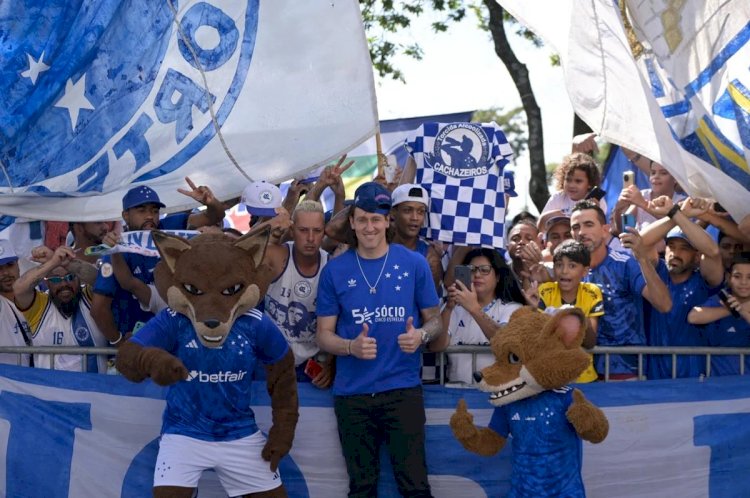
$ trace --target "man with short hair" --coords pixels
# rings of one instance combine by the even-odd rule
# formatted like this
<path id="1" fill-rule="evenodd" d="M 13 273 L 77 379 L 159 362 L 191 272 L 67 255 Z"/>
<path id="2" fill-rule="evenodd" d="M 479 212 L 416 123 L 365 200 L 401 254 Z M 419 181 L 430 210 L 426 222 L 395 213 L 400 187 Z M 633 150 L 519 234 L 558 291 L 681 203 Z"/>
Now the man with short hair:
<path id="1" fill-rule="evenodd" d="M 390 243 L 387 235 L 392 196 L 386 188 L 375 182 L 367 182 L 357 189 L 349 217 L 353 247 L 327 264 L 322 273 L 318 293 L 318 322 L 317 341 L 322 349 L 338 356 L 333 392 L 340 439 L 349 477 L 349 497 L 376 497 L 379 472 L 379 448 L 385 443 L 389 452 L 396 482 L 401 495 L 413 497 L 431 496 L 425 460 L 425 412 L 420 376 L 420 352 L 423 346 L 443 333 L 439 315 L 438 301 L 427 260 L 402 246 Z"/>
<path id="2" fill-rule="evenodd" d="M 658 265 L 657 271 L 661 279 L 666 283 L 673 305 L 667 314 L 653 309 L 648 314 L 648 346 L 707 346 L 706 342 L 699 329 L 687 322 L 687 316 L 693 307 L 700 305 L 717 292 L 724 279 L 724 270 L 718 245 L 704 229 L 691 221 L 707 211 L 711 203 L 704 199 L 689 198 L 678 206 L 669 196 L 661 196 L 649 202 L 648 210 L 661 218 L 649 225 L 640 233 L 646 245 L 653 245 L 662 240 L 666 241 L 665 258 L 666 266 Z M 705 372 L 705 358 L 697 355 L 679 355 L 677 359 L 675 377 L 697 377 Z M 653 355 L 648 358 L 648 379 L 672 378 L 672 357 L 668 355 Z"/>
<path id="3" fill-rule="evenodd" d="M 319 348 L 315 340 L 316 328 L 316 303 L 319 277 L 328 260 L 328 254 L 321 249 L 325 226 L 323 206 L 317 201 L 305 200 L 297 205 L 291 217 L 291 229 L 292 240 L 281 245 L 271 243 L 267 246 L 264 261 L 271 267 L 274 276 L 266 294 L 265 301 L 266 310 L 282 332 L 294 354 L 298 380 L 304 382 L 310 381 L 318 387 L 325 388 L 329 386 L 332 380 L 331 362 L 327 357 L 319 356 Z M 306 362 L 315 356 L 324 368 L 314 379 L 309 379 L 304 372 Z"/>
<path id="4" fill-rule="evenodd" d="M 190 179 L 185 178 L 191 190 L 178 189 L 179 192 L 207 206 L 205 211 L 198 213 L 177 213 L 160 220 L 160 209 L 165 208 L 158 195 L 154 190 L 144 185 L 131 188 L 124 196 L 122 202 L 122 216 L 128 231 L 163 229 L 181 230 L 191 226 L 195 228 L 206 225 L 214 225 L 224 218 L 224 206 L 213 195 L 210 189 L 205 186 L 196 187 Z M 136 297 L 119 285 L 114 274 L 110 256 L 104 256 L 93 291 L 92 313 L 97 325 L 111 345 L 120 345 L 124 337 L 137 331 L 153 314 L 142 309 Z M 148 284 L 153 284 L 153 269 L 160 258 L 131 253 L 111 255 L 123 258 L 134 277 Z M 120 237 L 118 232 L 110 232 L 103 237 L 103 242 L 110 246 L 116 245 Z"/>
<path id="5" fill-rule="evenodd" d="M 31 331 L 25 318 L 15 305 L 13 286 L 20 276 L 17 256 L 10 241 L 5 239 L 0 239 L 0 346 L 31 346 Z M 31 355 L 26 354 L 22 355 L 3 353 L 0 356 L 0 363 L 14 365 L 33 366 Z"/>
<path id="6" fill-rule="evenodd" d="M 113 229 L 114 222 L 100 221 L 95 222 L 69 222 L 69 230 L 73 237 L 71 248 L 75 251 L 76 258 L 95 265 L 100 257 L 94 254 L 88 255 L 84 254 L 86 248 L 99 245 L 103 243 L 103 237 Z"/>
<path id="7" fill-rule="evenodd" d="M 646 340 L 642 315 L 642 297 L 651 303 L 656 310 L 667 313 L 673 305 L 667 287 L 659 277 L 639 234 L 633 230 L 619 235 L 624 247 L 632 250 L 633 255 L 611 250 L 607 244 L 610 227 L 597 201 L 583 200 L 574 205 L 571 216 L 571 230 L 574 238 L 585 246 L 591 254 L 590 272 L 582 281 L 598 284 L 602 292 L 605 312 L 598 324 L 597 345 L 608 346 L 645 345 Z M 610 380 L 624 380 L 637 379 L 637 356 L 610 355 Z M 605 371 L 605 356 L 599 354 L 596 358 L 596 368 L 601 378 Z"/>
<path id="8" fill-rule="evenodd" d="M 106 346 L 106 340 L 99 330 L 91 317 L 90 306 L 91 295 L 89 286 L 82 288 L 78 275 L 70 271 L 69 264 L 75 259 L 75 255 L 70 247 L 60 246 L 41 265 L 26 272 L 13 284 L 16 305 L 24 314 L 30 325 L 35 346 L 67 346 L 100 347 Z M 36 367 L 92 373 L 106 373 L 106 358 L 102 356 L 66 355 L 58 354 L 54 356 L 54 368 L 52 364 L 52 355 L 36 354 L 34 360 Z M 47 291 L 36 290 L 36 287 L 43 279 L 47 287 Z"/>

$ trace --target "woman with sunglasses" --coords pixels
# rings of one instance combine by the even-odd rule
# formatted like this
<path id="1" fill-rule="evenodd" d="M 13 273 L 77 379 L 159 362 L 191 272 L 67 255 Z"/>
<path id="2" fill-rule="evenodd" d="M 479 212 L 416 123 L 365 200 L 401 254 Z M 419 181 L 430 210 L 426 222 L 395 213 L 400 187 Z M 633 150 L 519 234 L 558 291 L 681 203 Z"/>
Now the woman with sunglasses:
<path id="1" fill-rule="evenodd" d="M 487 345 L 492 337 L 499 329 L 498 325 L 507 323 L 512 313 L 526 303 L 518 281 L 502 257 L 496 250 L 487 248 L 477 248 L 469 251 L 464 258 L 462 264 L 470 267 L 472 276 L 470 288 L 457 280 L 448 288 L 448 301 L 442 313 L 443 326 L 447 328 L 450 336 L 449 345 Z M 472 369 L 472 355 L 463 353 L 448 354 L 449 364 L 448 377 L 450 381 L 471 384 L 473 371 L 482 369 L 494 362 L 494 356 L 490 353 L 476 355 L 476 367 Z M 436 344 L 431 349 L 437 351 L 440 345 Z"/>

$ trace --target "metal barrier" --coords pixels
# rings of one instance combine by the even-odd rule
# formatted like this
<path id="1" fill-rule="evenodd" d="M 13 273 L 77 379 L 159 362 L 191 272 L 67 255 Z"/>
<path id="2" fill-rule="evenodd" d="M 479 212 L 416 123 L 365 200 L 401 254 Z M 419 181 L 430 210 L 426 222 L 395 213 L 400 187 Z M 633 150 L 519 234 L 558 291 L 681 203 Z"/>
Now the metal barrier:
<path id="1" fill-rule="evenodd" d="M 599 346 L 587 351 L 593 355 L 605 355 L 605 364 L 604 381 L 610 381 L 610 355 L 638 355 L 638 379 L 645 380 L 644 369 L 644 356 L 651 355 L 672 355 L 672 378 L 676 378 L 677 368 L 677 357 L 691 355 L 706 356 L 706 376 L 711 376 L 711 356 L 740 355 L 740 374 L 745 375 L 745 356 L 750 354 L 750 348 L 712 347 L 685 347 L 653 346 Z M 492 353 L 488 345 L 461 345 L 459 346 L 451 346 L 443 352 L 438 354 L 437 368 L 439 369 L 440 384 L 445 385 L 445 376 L 446 354 L 472 354 L 472 371 L 476 371 L 476 355 L 483 353 Z"/>
<path id="2" fill-rule="evenodd" d="M 587 352 L 597 355 L 605 355 L 605 365 L 604 380 L 608 381 L 610 377 L 610 355 L 638 355 L 638 378 L 644 380 L 644 355 L 672 355 L 672 378 L 676 378 L 677 362 L 677 356 L 692 355 L 706 356 L 706 376 L 711 376 L 711 357 L 725 355 L 740 355 L 740 374 L 745 375 L 745 356 L 750 355 L 750 348 L 710 347 L 668 347 L 624 346 L 619 347 L 609 346 L 597 346 Z M 52 356 L 51 363 L 54 370 L 54 356 L 59 354 L 72 355 L 104 355 L 108 356 L 115 355 L 117 350 L 113 348 L 79 347 L 72 346 L 0 346 L 0 353 L 17 354 L 20 366 L 23 354 L 48 354 Z M 444 351 L 438 354 L 438 367 L 441 386 L 445 384 L 445 378 L 446 354 L 472 354 L 472 371 L 476 371 L 476 355 L 482 353 L 491 353 L 490 347 L 485 345 L 462 345 L 451 346 Z M 86 363 L 85 360 L 82 365 L 82 371 Z"/>

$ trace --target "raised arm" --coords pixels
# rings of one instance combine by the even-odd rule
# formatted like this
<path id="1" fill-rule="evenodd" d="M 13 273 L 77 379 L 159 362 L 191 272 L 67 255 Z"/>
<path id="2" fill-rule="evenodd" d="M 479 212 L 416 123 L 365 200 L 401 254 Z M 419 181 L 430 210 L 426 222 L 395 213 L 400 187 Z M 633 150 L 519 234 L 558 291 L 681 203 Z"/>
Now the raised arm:
<path id="1" fill-rule="evenodd" d="M 43 264 L 27 271 L 16 280 L 13 285 L 14 299 L 15 303 L 20 310 L 26 310 L 33 304 L 35 293 L 35 288 L 47 275 L 51 271 L 59 266 L 66 266 L 71 260 L 75 259 L 75 254 L 71 248 L 64 246 L 60 246 L 54 252 Z"/>
<path id="2" fill-rule="evenodd" d="M 655 267 L 652 263 L 649 256 L 649 246 L 646 246 L 637 231 L 628 227 L 628 232 L 620 235 L 620 238 L 624 247 L 631 249 L 639 265 L 646 284 L 641 292 L 642 296 L 650 302 L 656 310 L 665 313 L 671 310 L 672 306 L 671 296 L 666 285 L 661 279 L 657 273 Z"/>

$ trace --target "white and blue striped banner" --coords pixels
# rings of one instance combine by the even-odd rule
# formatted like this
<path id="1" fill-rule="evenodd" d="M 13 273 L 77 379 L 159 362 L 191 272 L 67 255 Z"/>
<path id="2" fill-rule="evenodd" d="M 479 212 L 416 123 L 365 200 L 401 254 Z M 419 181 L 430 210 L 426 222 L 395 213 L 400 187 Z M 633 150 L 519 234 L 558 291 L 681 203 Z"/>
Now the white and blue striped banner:
<path id="1" fill-rule="evenodd" d="M 118 376 L 60 372 L 0 365 L 0 452 L 6 456 L 0 470 L 0 496 L 54 498 L 104 496 L 130 498 L 150 495 L 165 391 L 148 382 L 136 385 Z M 583 475 L 588 497 L 727 497 L 750 496 L 747 470 L 750 466 L 750 376 L 687 380 L 676 380 L 580 385 L 590 399 L 605 410 L 611 425 L 609 437 L 601 445 L 584 444 Z M 504 496 L 509 489 L 511 451 L 509 445 L 497 456 L 486 458 L 466 452 L 453 437 L 448 422 L 459 398 L 465 398 L 477 424 L 488 424 L 492 411 L 485 394 L 473 390 L 426 386 L 427 454 L 430 480 L 435 498 Z M 291 497 L 338 497 L 346 495 L 347 477 L 338 439 L 331 395 L 308 384 L 300 386 L 300 417 L 291 454 L 282 461 L 280 472 Z M 254 408 L 260 428 L 266 432 L 270 425 L 270 403 L 263 383 L 256 383 Z M 205 472 L 199 488 L 199 497 L 225 497 L 213 472 Z M 386 457 L 382 456 L 381 496 L 398 496 Z"/>
<path id="2" fill-rule="evenodd" d="M 283 180 L 328 161 L 373 135 L 378 126 L 372 72 L 358 1 L 231 0 L 187 1 L 117 0 L 5 0 L 0 8 L 0 213 L 34 219 L 95 221 L 120 218 L 122 195 L 134 184 L 149 184 L 172 212 L 196 206 L 193 201 L 177 192 L 187 175 L 197 184 L 209 185 L 220 200 L 238 196 L 250 179 Z"/>

